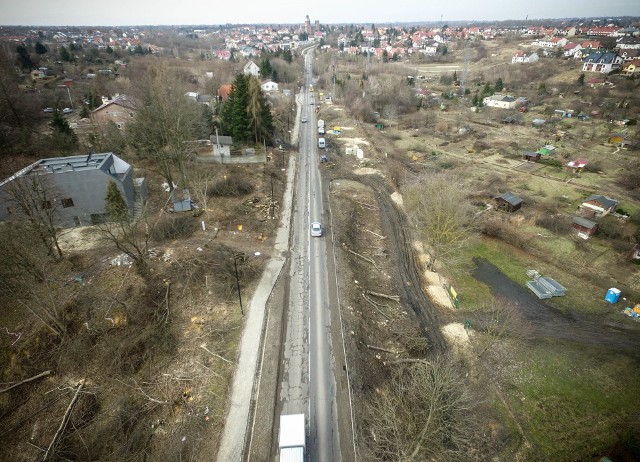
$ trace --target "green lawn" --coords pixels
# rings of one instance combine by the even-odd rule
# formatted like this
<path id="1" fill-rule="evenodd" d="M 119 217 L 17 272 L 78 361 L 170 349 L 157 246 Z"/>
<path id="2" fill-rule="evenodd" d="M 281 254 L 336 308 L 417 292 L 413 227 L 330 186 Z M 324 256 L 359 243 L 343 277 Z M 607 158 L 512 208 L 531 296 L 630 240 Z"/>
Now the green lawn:
<path id="1" fill-rule="evenodd" d="M 630 427 L 630 419 L 640 411 L 640 403 L 636 398 L 637 383 L 640 379 L 640 370 L 637 366 L 637 359 L 596 346 L 575 345 L 561 342 L 535 342 L 519 343 L 508 341 L 499 348 L 510 353 L 494 355 L 500 362 L 496 367 L 500 388 L 507 391 L 505 395 L 509 406 L 536 450 L 548 460 L 560 461 L 579 460 L 588 460 L 595 455 L 603 454 L 604 449 L 613 446 Z"/>

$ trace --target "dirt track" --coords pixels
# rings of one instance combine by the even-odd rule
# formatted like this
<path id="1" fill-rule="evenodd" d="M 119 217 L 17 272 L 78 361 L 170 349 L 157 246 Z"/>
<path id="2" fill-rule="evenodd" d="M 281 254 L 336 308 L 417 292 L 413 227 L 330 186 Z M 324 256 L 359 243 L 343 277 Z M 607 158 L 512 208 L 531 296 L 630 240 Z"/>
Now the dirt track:
<path id="1" fill-rule="evenodd" d="M 498 268 L 485 260 L 476 260 L 477 267 L 474 274 L 474 278 L 490 286 L 495 295 L 504 297 L 517 306 L 526 323 L 528 334 L 536 338 L 548 338 L 573 341 L 577 343 L 606 346 L 614 349 L 638 351 L 640 344 L 640 337 L 632 321 L 620 313 L 620 322 L 603 322 L 602 317 L 575 312 L 566 314 L 547 305 L 537 298 L 525 287 L 519 285 L 500 272 Z"/>
<path id="2" fill-rule="evenodd" d="M 442 353 L 446 351 L 447 345 L 440 330 L 441 320 L 437 309 L 422 290 L 423 282 L 410 236 L 408 235 L 409 226 L 406 216 L 398 208 L 391 198 L 392 189 L 379 175 L 368 175 L 357 180 L 370 187 L 375 193 L 381 215 L 382 229 L 386 235 L 396 237 L 388 240 L 388 251 L 397 264 L 400 281 L 398 288 L 402 302 L 413 310 L 428 341 L 431 353 Z"/>

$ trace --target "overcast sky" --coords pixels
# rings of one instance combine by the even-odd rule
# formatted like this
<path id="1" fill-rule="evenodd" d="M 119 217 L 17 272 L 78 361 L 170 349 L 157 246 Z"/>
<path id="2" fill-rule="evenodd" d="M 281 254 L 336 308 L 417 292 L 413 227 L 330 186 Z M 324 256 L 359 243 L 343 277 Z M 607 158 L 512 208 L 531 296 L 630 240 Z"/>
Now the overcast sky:
<path id="1" fill-rule="evenodd" d="M 432 21 L 477 20 L 534 19 L 574 17 L 578 14 L 583 17 L 605 17 L 640 16 L 640 0 L 584 0 L 575 2 L 552 0 L 452 0 L 448 1 L 420 0 L 387 1 L 377 0 L 349 0 L 338 2 L 325 1 L 305 2 L 298 0 L 242 0 L 238 1 L 206 0 L 0 0 L 0 25 L 40 25 L 44 26 L 63 25 L 112 25 L 117 26 L 136 25 L 237 24 L 298 24 L 303 22 L 307 13 L 313 23 L 316 19 L 323 23 L 375 23 Z"/>

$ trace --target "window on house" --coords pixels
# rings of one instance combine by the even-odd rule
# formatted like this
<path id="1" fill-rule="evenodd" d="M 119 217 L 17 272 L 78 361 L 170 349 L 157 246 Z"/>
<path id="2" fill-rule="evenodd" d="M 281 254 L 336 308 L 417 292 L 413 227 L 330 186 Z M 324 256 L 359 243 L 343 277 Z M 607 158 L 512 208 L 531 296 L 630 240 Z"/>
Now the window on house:
<path id="1" fill-rule="evenodd" d="M 51 209 L 52 207 L 51 202 L 47 200 L 43 201 L 42 202 L 42 208 L 46 210 Z"/>
<path id="2" fill-rule="evenodd" d="M 75 206 L 74 205 L 72 198 L 68 198 L 66 199 L 62 199 L 62 204 L 63 208 L 67 208 Z"/>

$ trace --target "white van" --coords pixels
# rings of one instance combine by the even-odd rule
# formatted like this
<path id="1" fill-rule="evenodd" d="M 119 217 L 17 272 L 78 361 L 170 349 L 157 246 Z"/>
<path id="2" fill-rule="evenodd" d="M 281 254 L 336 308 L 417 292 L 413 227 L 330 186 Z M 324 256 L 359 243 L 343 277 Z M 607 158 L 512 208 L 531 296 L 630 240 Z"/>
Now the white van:
<path id="1" fill-rule="evenodd" d="M 325 138 L 321 137 L 318 140 L 318 147 L 320 148 L 324 148 L 326 147 L 326 143 Z"/>

